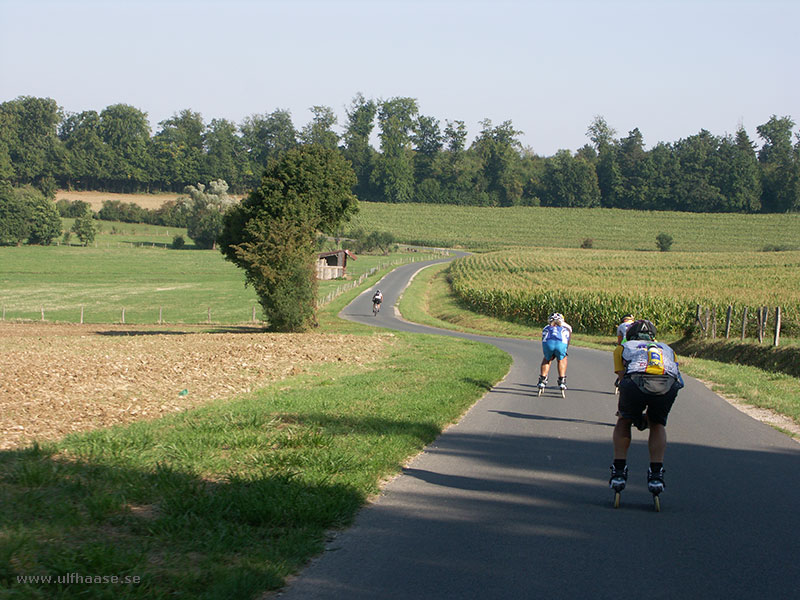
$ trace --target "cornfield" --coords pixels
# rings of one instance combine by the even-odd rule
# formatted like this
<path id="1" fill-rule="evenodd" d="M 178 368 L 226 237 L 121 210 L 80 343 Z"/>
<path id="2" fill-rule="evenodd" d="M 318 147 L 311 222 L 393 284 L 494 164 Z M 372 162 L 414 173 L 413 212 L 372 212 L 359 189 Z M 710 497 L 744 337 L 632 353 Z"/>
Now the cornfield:
<path id="1" fill-rule="evenodd" d="M 740 317 L 745 306 L 753 316 L 758 306 L 782 307 L 783 333 L 794 337 L 800 334 L 800 252 L 763 253 L 757 252 L 674 253 L 561 249 L 526 249 L 501 251 L 459 259 L 450 267 L 450 279 L 454 291 L 463 302 L 478 312 L 535 326 L 543 325 L 548 315 L 555 311 L 562 313 L 577 332 L 611 334 L 625 313 L 652 320 L 661 332 L 684 333 L 695 327 L 696 305 L 715 308 L 718 315 L 724 315 L 729 305 L 734 306 L 734 314 Z"/>

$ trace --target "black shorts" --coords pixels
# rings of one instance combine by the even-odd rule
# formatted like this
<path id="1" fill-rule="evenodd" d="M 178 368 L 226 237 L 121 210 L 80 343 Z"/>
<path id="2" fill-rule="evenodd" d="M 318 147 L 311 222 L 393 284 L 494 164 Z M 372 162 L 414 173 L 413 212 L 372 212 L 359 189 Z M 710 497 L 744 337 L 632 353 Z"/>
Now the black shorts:
<path id="1" fill-rule="evenodd" d="M 668 415 L 677 396 L 679 386 L 675 385 L 664 395 L 653 395 L 644 393 L 630 378 L 626 377 L 620 381 L 619 388 L 618 410 L 622 418 L 635 420 L 646 410 L 650 421 L 666 426 Z"/>

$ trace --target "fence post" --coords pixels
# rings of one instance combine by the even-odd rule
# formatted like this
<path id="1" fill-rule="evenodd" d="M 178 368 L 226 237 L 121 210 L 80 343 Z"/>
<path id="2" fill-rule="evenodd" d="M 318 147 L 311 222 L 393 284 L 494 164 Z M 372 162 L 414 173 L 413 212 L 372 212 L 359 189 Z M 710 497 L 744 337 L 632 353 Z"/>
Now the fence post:
<path id="1" fill-rule="evenodd" d="M 121 319 L 122 324 L 125 324 L 125 309 L 123 306 L 122 310 Z"/>
<path id="2" fill-rule="evenodd" d="M 210 307 L 208 307 L 207 312 L 207 323 L 210 324 L 211 320 L 211 312 Z"/>
<path id="3" fill-rule="evenodd" d="M 729 339 L 730 335 L 730 331 L 732 318 L 732 305 L 729 305 L 727 309 L 726 319 L 725 334 L 726 339 Z"/>
<path id="4" fill-rule="evenodd" d="M 81 308 L 80 319 L 80 324 L 83 324 L 84 322 L 84 307 L 82 304 Z"/>
<path id="5" fill-rule="evenodd" d="M 742 321 L 741 339 L 744 341 L 746 336 L 746 328 L 748 313 L 748 308 L 746 305 L 743 310 Z"/>
<path id="6" fill-rule="evenodd" d="M 716 307 L 712 307 L 711 310 L 711 333 L 712 339 L 716 339 Z"/>
<path id="7" fill-rule="evenodd" d="M 158 322 L 160 326 L 162 323 L 162 319 L 163 307 L 159 307 L 159 318 Z"/>
<path id="8" fill-rule="evenodd" d="M 252 308 L 252 322 L 256 323 L 256 309 L 255 304 Z"/>
<path id="9" fill-rule="evenodd" d="M 767 331 L 768 317 L 769 311 L 767 305 L 762 308 L 763 312 L 763 316 L 762 325 L 763 329 L 762 336 L 762 340 L 766 335 Z"/>
<path id="10" fill-rule="evenodd" d="M 774 334 L 774 346 L 777 347 L 779 346 L 780 338 L 781 316 L 781 308 L 776 306 L 775 315 L 775 321 L 776 319 Z"/>
<path id="11" fill-rule="evenodd" d="M 710 309 L 706 307 L 705 312 L 705 324 L 704 329 L 706 337 L 708 337 L 709 333 L 710 317 Z"/>
<path id="12" fill-rule="evenodd" d="M 41 321 L 45 321 L 45 315 L 43 305 L 41 307 Z"/>

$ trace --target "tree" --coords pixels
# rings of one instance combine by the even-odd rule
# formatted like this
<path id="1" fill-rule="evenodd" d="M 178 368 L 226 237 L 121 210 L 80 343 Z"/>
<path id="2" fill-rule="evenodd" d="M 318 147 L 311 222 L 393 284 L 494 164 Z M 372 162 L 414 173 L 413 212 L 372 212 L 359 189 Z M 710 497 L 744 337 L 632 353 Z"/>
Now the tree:
<path id="1" fill-rule="evenodd" d="M 546 160 L 540 200 L 543 206 L 582 207 L 591 207 L 599 205 L 600 197 L 596 173 L 593 166 L 583 159 L 573 157 L 568 150 L 559 150 L 553 158 Z"/>
<path id="2" fill-rule="evenodd" d="M 353 100 L 350 107 L 347 111 L 348 122 L 343 136 L 344 146 L 343 154 L 351 163 L 357 179 L 357 183 L 354 189 L 356 196 L 362 199 L 370 199 L 374 195 L 374 190 L 371 184 L 372 174 L 377 158 L 377 153 L 370 144 L 370 136 L 374 127 L 375 116 L 377 111 L 376 103 L 372 100 L 366 100 L 362 94 L 358 93 Z"/>
<path id="3" fill-rule="evenodd" d="M 95 111 L 85 111 L 80 113 L 68 115 L 61 123 L 59 129 L 59 137 L 63 142 L 69 157 L 68 163 L 69 167 L 64 174 L 66 187 L 70 188 L 74 186 L 87 190 L 94 190 L 101 186 L 108 177 L 108 166 L 111 162 L 109 148 L 102 140 L 100 126 L 100 115 Z"/>
<path id="4" fill-rule="evenodd" d="M 106 144 L 108 153 L 105 187 L 112 191 L 127 192 L 134 192 L 148 185 L 151 179 L 151 167 L 148 154 L 148 148 L 150 141 L 150 126 L 146 114 L 133 106 L 122 104 L 114 104 L 101 111 L 98 132 L 102 140 Z"/>
<path id="5" fill-rule="evenodd" d="M 800 186 L 798 182 L 800 178 L 800 163 L 792 146 L 792 129 L 796 123 L 789 117 L 778 118 L 774 114 L 768 122 L 757 127 L 757 131 L 764 143 L 758 154 L 758 159 L 762 166 L 763 181 L 762 204 L 764 212 L 787 212 L 793 210 L 800 210 Z"/>
<path id="6" fill-rule="evenodd" d="M 666 233 L 662 232 L 657 235 L 656 239 L 656 243 L 658 248 L 661 252 L 665 252 L 669 251 L 673 243 L 673 237 Z"/>
<path id="7" fill-rule="evenodd" d="M 178 190 L 183 188 L 190 182 L 195 182 L 209 179 L 209 174 L 202 171 L 204 160 L 204 136 L 206 127 L 200 114 L 186 109 L 159 123 L 161 129 L 154 137 L 152 143 L 155 149 L 160 175 L 160 179 L 165 186 Z"/>
<path id="8" fill-rule="evenodd" d="M 205 133 L 204 140 L 206 150 L 204 157 L 205 165 L 202 170 L 209 178 L 225 180 L 234 192 L 243 191 L 249 167 L 247 163 L 243 142 L 237 134 L 237 127 L 233 122 L 223 119 L 212 119 Z"/>
<path id="9" fill-rule="evenodd" d="M 228 186 L 224 180 L 217 180 L 210 183 L 206 192 L 206 185 L 186 186 L 184 193 L 188 194 L 189 198 L 186 202 L 188 210 L 187 233 L 199 248 L 206 249 L 215 248 L 217 239 L 222 232 L 224 211 L 235 203 L 235 199 L 227 194 Z"/>
<path id="10" fill-rule="evenodd" d="M 12 168 L 10 182 L 16 184 L 29 184 L 38 185 L 43 178 L 52 177 L 59 167 L 54 160 L 58 155 L 53 149 L 61 143 L 57 136 L 57 126 L 61 118 L 61 110 L 53 99 L 22 96 L 17 99 L 0 104 L 0 123 L 2 127 L 3 155 L 7 154 Z"/>
<path id="11" fill-rule="evenodd" d="M 725 209 L 725 199 L 716 183 L 714 176 L 722 166 L 718 162 L 718 154 L 719 140 L 706 130 L 702 130 L 697 134 L 678 141 L 674 146 L 675 154 L 680 164 L 680 176 L 674 188 L 676 199 L 673 208 L 694 212 L 718 212 Z"/>
<path id="12" fill-rule="evenodd" d="M 276 159 L 289 150 L 297 145 L 297 132 L 292 122 L 290 111 L 282 109 L 278 109 L 267 115 L 255 115 L 245 118 L 240 128 L 245 151 L 248 158 L 250 178 L 246 185 L 253 187 L 257 184 L 270 159 Z"/>
<path id="13" fill-rule="evenodd" d="M 99 224 L 96 223 L 93 217 L 93 213 L 91 209 L 87 209 L 85 213 L 74 221 L 71 232 L 76 234 L 82 245 L 87 246 L 94 243 L 96 235 L 99 230 Z"/>
<path id="14" fill-rule="evenodd" d="M 278 331 L 303 331 L 314 325 L 316 300 L 315 245 L 317 231 L 331 232 L 357 211 L 357 201 L 351 190 L 356 181 L 352 168 L 338 151 L 313 144 L 290 149 L 278 159 L 270 161 L 259 185 L 242 203 L 225 212 L 219 246 L 225 258 L 244 270 L 246 285 L 253 285 L 271 330 Z"/>
<path id="15" fill-rule="evenodd" d="M 522 184 L 515 176 L 514 170 L 518 165 L 520 157 L 519 152 L 521 146 L 516 137 L 524 132 L 513 129 L 512 121 L 505 121 L 501 125 L 493 127 L 491 120 L 487 119 L 481 122 L 483 128 L 473 144 L 473 148 L 482 162 L 482 171 L 486 190 L 492 199 L 492 203 L 507 206 L 518 204 L 522 194 Z"/>
<path id="16" fill-rule="evenodd" d="M 8 182 L 0 180 L 0 244 L 20 245 L 29 235 L 30 228 L 29 219 L 29 206 L 15 191 Z"/>
<path id="17" fill-rule="evenodd" d="M 761 206 L 761 174 L 755 148 L 744 128 L 740 126 L 736 133 L 735 137 L 728 136 L 720 140 L 718 151 L 718 167 L 713 179 L 725 198 L 725 211 L 750 213 L 759 211 Z"/>
<path id="18" fill-rule="evenodd" d="M 58 210 L 55 204 L 51 199 L 47 198 L 38 190 L 30 186 L 26 186 L 15 191 L 18 198 L 27 205 L 28 231 L 28 243 L 38 245 L 48 245 L 62 234 L 62 221 Z"/>
<path id="19" fill-rule="evenodd" d="M 408 97 L 397 97 L 379 103 L 378 120 L 380 126 L 381 154 L 372 177 L 385 201 L 392 202 L 408 202 L 413 200 L 415 183 L 411 137 L 418 109 L 416 100 Z"/>
<path id="20" fill-rule="evenodd" d="M 310 144 L 318 144 L 331 149 L 337 149 L 339 141 L 339 135 L 334 132 L 332 128 L 337 122 L 337 118 L 331 108 L 324 106 L 314 106 L 310 108 L 313 115 L 312 121 L 305 126 L 300 134 L 300 138 L 303 143 Z"/>
<path id="21" fill-rule="evenodd" d="M 644 150 L 643 136 L 636 127 L 627 137 L 620 140 L 616 151 L 616 162 L 618 166 L 619 184 L 614 191 L 616 206 L 621 208 L 638 209 L 645 205 L 649 192 L 649 185 L 652 172 L 652 165 L 648 153 Z"/>

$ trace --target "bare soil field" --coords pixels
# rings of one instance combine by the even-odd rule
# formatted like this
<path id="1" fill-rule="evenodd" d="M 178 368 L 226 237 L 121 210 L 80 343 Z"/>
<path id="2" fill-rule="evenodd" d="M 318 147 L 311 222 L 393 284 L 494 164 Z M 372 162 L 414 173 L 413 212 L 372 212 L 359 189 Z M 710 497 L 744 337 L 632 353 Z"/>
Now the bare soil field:
<path id="1" fill-rule="evenodd" d="M 86 431 L 139 420 L 153 419 L 247 392 L 271 382 L 302 373 L 311 365 L 321 363 L 368 364 L 383 354 L 393 335 L 360 336 L 311 334 L 273 334 L 239 326 L 216 334 L 191 325 L 174 328 L 116 325 L 79 325 L 30 322 L 0 322 L 0 450 L 24 446 L 35 440 L 55 440 L 71 432 Z"/>
<path id="2" fill-rule="evenodd" d="M 134 203 L 146 209 L 159 209 L 166 201 L 175 200 L 182 194 L 158 193 L 160 194 L 128 194 L 90 191 L 71 191 L 59 190 L 56 194 L 56 201 L 65 199 L 71 202 L 78 200 L 88 203 L 95 212 L 101 209 L 103 201 L 110 200 L 119 201 L 123 203 Z"/>

